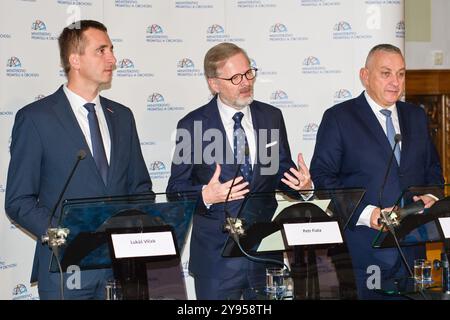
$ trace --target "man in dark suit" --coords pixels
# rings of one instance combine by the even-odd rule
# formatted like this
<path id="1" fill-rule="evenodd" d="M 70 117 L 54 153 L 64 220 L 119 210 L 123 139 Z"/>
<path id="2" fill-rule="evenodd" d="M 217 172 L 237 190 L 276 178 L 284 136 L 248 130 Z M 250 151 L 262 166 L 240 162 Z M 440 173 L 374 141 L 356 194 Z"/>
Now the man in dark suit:
<path id="1" fill-rule="evenodd" d="M 381 209 L 389 210 L 395 205 L 402 191 L 411 186 L 440 184 L 444 182 L 438 156 L 428 133 L 427 117 L 423 109 L 413 105 L 399 101 L 404 92 L 405 74 L 405 63 L 401 52 L 397 47 L 387 44 L 382 44 L 374 47 L 369 53 L 364 67 L 360 72 L 360 78 L 366 90 L 358 97 L 334 106 L 325 112 L 318 131 L 315 149 L 311 164 L 311 174 L 316 188 L 342 188 L 361 187 L 366 189 L 366 193 L 346 229 L 345 236 L 352 260 L 356 279 L 359 299 L 382 298 L 368 287 L 369 266 L 379 266 L 382 280 L 396 276 L 408 276 L 407 271 L 396 248 L 380 249 L 372 249 L 372 242 L 380 228 L 379 221 Z M 410 201 L 422 200 L 429 208 L 437 199 L 432 195 L 427 194 L 413 197 Z M 417 248 L 403 248 L 410 264 L 418 252 Z M 383 180 L 395 145 L 395 153 L 384 189 L 382 190 Z M 401 142 L 396 145 L 394 139 L 395 134 L 401 134 Z"/>
<path id="2" fill-rule="evenodd" d="M 231 43 L 221 43 L 208 50 L 204 60 L 204 68 L 209 87 L 215 96 L 209 103 L 193 111 L 179 121 L 177 129 L 177 143 L 171 169 L 171 174 L 166 192 L 196 191 L 201 197 L 201 213 L 194 216 L 191 245 L 189 269 L 195 280 L 196 295 L 198 299 L 228 299 L 251 298 L 253 293 L 248 289 L 265 285 L 265 265 L 241 257 L 225 258 L 220 255 L 228 236 L 223 230 L 226 214 L 236 217 L 245 195 L 249 192 L 273 192 L 277 188 L 293 190 L 306 190 L 311 188 L 310 174 L 300 153 L 298 157 L 298 169 L 292 160 L 282 113 L 272 106 L 253 100 L 253 86 L 257 70 L 250 66 L 250 61 L 244 50 Z M 227 214 L 224 203 L 230 190 L 229 201 L 226 205 Z M 235 174 L 239 175 L 230 191 Z"/>
<path id="3" fill-rule="evenodd" d="M 41 236 L 46 233 L 52 208 L 58 204 L 56 212 L 59 213 L 61 208 L 57 201 L 59 195 L 80 151 L 84 150 L 87 155 L 79 164 L 65 193 L 64 198 L 98 197 L 150 192 L 152 184 L 142 154 L 134 120 L 131 110 L 124 106 L 99 95 L 100 85 L 110 84 L 116 61 L 106 27 L 98 22 L 84 19 L 65 28 L 59 38 L 61 60 L 68 79 L 67 84 L 59 88 L 54 94 L 28 105 L 17 112 L 12 134 L 11 153 L 5 201 L 6 212 L 10 218 L 38 239 L 34 259 L 31 281 L 38 281 L 40 299 L 60 299 L 60 285 L 59 274 L 49 272 L 49 266 L 51 251 L 48 246 L 41 243 Z M 113 277 L 110 269 L 90 271 L 82 271 L 79 276 L 80 286 L 75 288 L 67 287 L 67 278 L 71 274 L 64 273 L 65 299 L 103 299 L 106 279 Z M 56 226 L 56 217 L 51 223 Z"/>

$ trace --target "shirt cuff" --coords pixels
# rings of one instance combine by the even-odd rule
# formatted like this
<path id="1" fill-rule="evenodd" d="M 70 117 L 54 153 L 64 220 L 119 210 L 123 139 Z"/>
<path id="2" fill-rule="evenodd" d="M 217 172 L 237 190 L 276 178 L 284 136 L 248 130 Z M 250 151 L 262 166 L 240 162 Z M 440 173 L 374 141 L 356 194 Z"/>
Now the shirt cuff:
<path id="1" fill-rule="evenodd" d="M 300 194 L 303 200 L 306 201 L 310 200 L 313 197 L 314 193 L 314 183 L 312 183 L 311 188 L 311 190 L 306 193 L 304 193 L 301 191 L 299 191 Z"/>
<path id="2" fill-rule="evenodd" d="M 209 211 L 209 207 L 210 208 L 212 204 L 207 204 L 203 199 L 203 202 L 207 210 L 208 209 Z M 207 185 L 205 185 L 202 186 L 202 192 L 203 190 L 206 186 Z"/>
<path id="3" fill-rule="evenodd" d="M 374 209 L 378 207 L 371 205 L 367 205 L 363 211 L 362 211 L 356 224 L 356 226 L 366 226 L 370 228 L 371 226 L 370 222 L 371 220 L 371 215 Z"/>
<path id="4" fill-rule="evenodd" d="M 440 201 L 438 200 L 440 199 L 432 194 L 427 194 L 425 195 L 432 198 L 436 201 Z"/>

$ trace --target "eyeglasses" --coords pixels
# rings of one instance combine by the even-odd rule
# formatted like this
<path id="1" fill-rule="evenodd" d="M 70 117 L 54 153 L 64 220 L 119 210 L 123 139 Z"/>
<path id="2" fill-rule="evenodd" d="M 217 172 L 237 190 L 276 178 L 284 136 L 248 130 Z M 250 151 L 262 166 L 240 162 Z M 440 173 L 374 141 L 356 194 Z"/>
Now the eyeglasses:
<path id="1" fill-rule="evenodd" d="M 239 73 L 234 75 L 230 78 L 226 78 L 216 77 L 217 79 L 228 80 L 226 81 L 231 81 L 231 83 L 235 85 L 239 85 L 242 81 L 243 80 L 243 76 L 245 76 L 247 80 L 251 80 L 255 78 L 257 73 L 258 68 L 251 68 L 242 74 Z"/>

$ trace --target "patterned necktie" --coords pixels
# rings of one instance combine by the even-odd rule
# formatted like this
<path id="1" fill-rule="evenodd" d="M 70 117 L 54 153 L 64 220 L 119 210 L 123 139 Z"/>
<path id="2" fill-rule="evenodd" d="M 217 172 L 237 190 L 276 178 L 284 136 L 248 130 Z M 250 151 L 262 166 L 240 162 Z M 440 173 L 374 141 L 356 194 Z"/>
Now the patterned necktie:
<path id="1" fill-rule="evenodd" d="M 106 154 L 101 134 L 99 125 L 98 120 L 95 109 L 95 103 L 87 103 L 83 106 L 88 110 L 88 117 L 91 139 L 93 155 L 96 164 L 105 185 L 107 185 L 108 165 Z"/>
<path id="2" fill-rule="evenodd" d="M 235 164 L 241 164 L 240 170 L 243 176 L 246 181 L 250 182 L 252 177 L 252 168 L 250 162 L 250 157 L 248 143 L 246 135 L 244 130 L 241 124 L 242 119 L 244 115 L 241 111 L 234 114 L 233 119 L 235 123 L 234 125 L 233 138 L 234 156 Z"/>
<path id="3" fill-rule="evenodd" d="M 392 148 L 394 147 L 395 143 L 395 137 L 396 133 L 394 127 L 391 115 L 392 111 L 385 109 L 379 111 L 386 117 L 386 134 L 390 143 Z M 397 145 L 395 150 L 394 153 L 398 164 L 400 164 L 400 147 L 401 146 Z"/>

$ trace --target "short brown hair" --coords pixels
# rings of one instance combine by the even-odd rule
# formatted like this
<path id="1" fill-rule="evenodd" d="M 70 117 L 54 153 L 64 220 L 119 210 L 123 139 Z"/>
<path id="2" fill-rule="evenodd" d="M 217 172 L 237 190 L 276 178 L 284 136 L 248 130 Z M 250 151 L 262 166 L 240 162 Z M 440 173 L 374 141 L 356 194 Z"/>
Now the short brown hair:
<path id="1" fill-rule="evenodd" d="M 107 28 L 101 23 L 97 21 L 91 20 L 81 20 L 71 24 L 64 28 L 61 34 L 58 39 L 60 54 L 61 64 L 67 76 L 70 70 L 70 65 L 69 58 L 70 54 L 74 53 L 78 53 L 80 54 L 84 53 L 85 45 L 84 37 L 84 33 L 87 29 L 91 28 L 107 32 Z"/>
<path id="2" fill-rule="evenodd" d="M 250 66 L 250 60 L 247 54 L 243 49 L 232 43 L 228 43 L 224 42 L 226 43 L 221 43 L 209 49 L 205 56 L 204 61 L 204 72 L 206 78 L 213 78 L 218 76 L 217 70 L 222 62 L 231 57 L 235 55 L 240 53 L 244 54 L 248 61 Z"/>
<path id="3" fill-rule="evenodd" d="M 366 61 L 365 66 L 367 67 L 370 60 L 375 53 L 379 51 L 382 51 L 391 53 L 395 53 L 401 55 L 403 58 L 403 55 L 400 49 L 397 47 L 393 45 L 389 44 L 379 44 L 375 46 L 369 51 Z"/>

